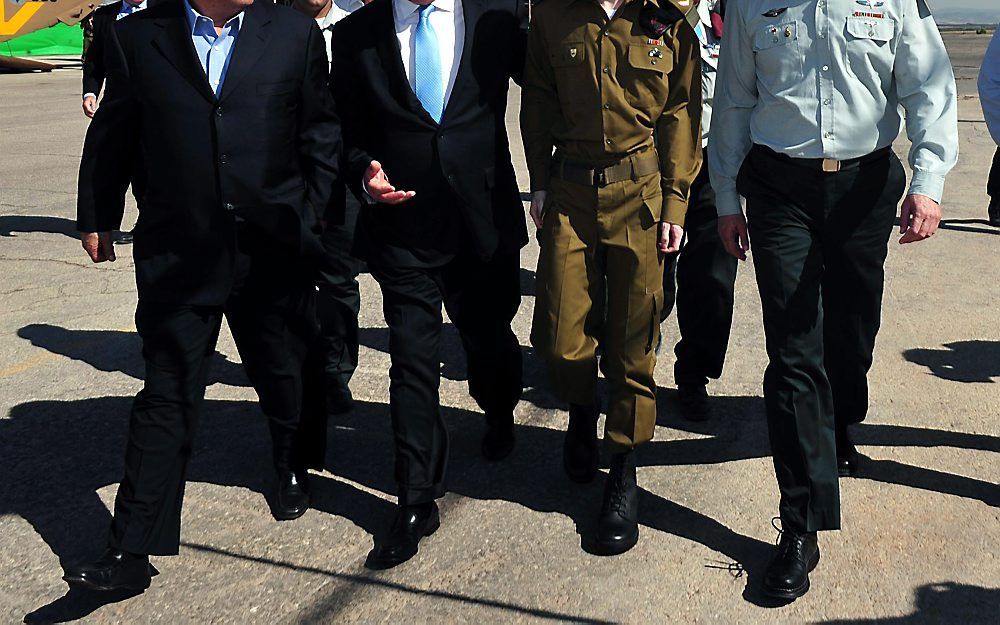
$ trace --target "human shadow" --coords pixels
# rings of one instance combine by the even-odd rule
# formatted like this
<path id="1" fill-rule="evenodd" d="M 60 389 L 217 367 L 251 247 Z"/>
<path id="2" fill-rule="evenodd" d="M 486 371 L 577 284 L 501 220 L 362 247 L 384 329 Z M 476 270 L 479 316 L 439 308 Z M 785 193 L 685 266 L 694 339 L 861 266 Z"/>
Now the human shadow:
<path id="1" fill-rule="evenodd" d="M 677 417 L 676 391 L 661 389 L 658 395 L 658 421 L 660 425 L 702 436 L 698 438 L 649 442 L 644 463 L 665 466 L 721 463 L 749 459 L 770 457 L 770 451 L 763 400 L 757 397 L 713 397 L 713 419 L 701 422 L 688 422 Z M 1000 486 L 984 480 L 912 465 L 892 460 L 879 460 L 862 456 L 856 478 L 915 488 L 980 501 L 994 507 L 1000 507 Z M 887 424 L 859 424 L 852 429 L 856 444 L 863 448 L 869 446 L 892 447 L 943 447 L 1000 453 L 1000 437 L 928 428 L 920 428 Z"/>
<path id="2" fill-rule="evenodd" d="M 75 221 L 63 217 L 45 216 L 11 215 L 1 215 L 0 220 L 0 237 L 12 237 L 19 233 L 36 233 L 59 234 L 78 239 L 79 234 L 77 230 Z"/>
<path id="3" fill-rule="evenodd" d="M 979 234 L 1000 235 L 1000 228 L 995 227 L 987 219 L 950 219 L 941 221 L 939 227 L 944 230 L 948 230 Z M 976 227 L 978 224 L 987 227 Z"/>
<path id="4" fill-rule="evenodd" d="M 479 444 L 485 425 L 484 415 L 463 409 L 444 407 L 441 414 L 449 427 L 451 446 L 449 453 L 448 491 L 473 500 L 508 501 L 537 512 L 564 515 L 574 522 L 581 546 L 586 552 L 594 551 L 589 539 L 596 531 L 596 513 L 599 508 L 603 481 L 599 479 L 588 485 L 574 484 L 565 474 L 561 466 L 562 431 L 529 424 L 519 424 L 515 431 L 517 445 L 514 453 L 503 462 L 483 466 Z M 702 544 L 726 560 L 720 564 L 716 558 L 705 562 L 705 566 L 747 576 L 751 584 L 757 585 L 757 576 L 770 548 L 761 541 L 739 534 L 713 518 L 643 489 L 639 523 L 644 527 Z M 384 466 L 389 466 L 393 448 L 389 424 L 389 406 L 359 401 L 357 408 L 341 420 L 348 428 L 329 440 L 326 469 L 333 474 L 382 492 L 393 493 L 396 487 L 390 470 L 373 471 L 372 460 L 381 454 Z M 639 449 L 639 465 L 646 465 L 646 449 Z"/>
<path id="5" fill-rule="evenodd" d="M 34 345 L 55 354 L 86 363 L 99 371 L 124 373 L 136 379 L 144 379 L 145 368 L 141 353 L 141 339 L 137 333 L 119 330 L 76 330 L 48 324 L 30 324 L 19 329 L 17 335 Z M 250 385 L 241 363 L 231 361 L 225 356 L 216 351 L 211 364 L 211 374 L 208 385 L 219 383 L 232 386 L 245 387 Z"/>
<path id="6" fill-rule="evenodd" d="M 63 567 L 95 557 L 106 543 L 111 515 L 97 492 L 121 479 L 128 417 L 132 397 L 109 397 L 72 401 L 36 401 L 14 406 L 6 419 L 0 419 L 0 475 L 5 476 L 0 487 L 0 515 L 15 515 L 25 520 L 56 555 Z M 274 479 L 269 462 L 271 447 L 266 421 L 255 402 L 205 400 L 187 476 L 188 481 L 243 488 L 263 496 L 272 492 Z M 346 518 L 371 535 L 391 510 L 391 505 L 383 499 L 328 476 L 314 478 L 313 508 L 324 513 Z M 94 598 L 93 593 L 72 591 L 29 614 L 37 623 L 82 618 L 106 604 L 129 598 L 112 593 Z M 373 470 L 389 472 L 391 467 L 375 464 Z"/>
<path id="7" fill-rule="evenodd" d="M 944 349 L 912 349 L 904 351 L 902 355 L 908 361 L 928 368 L 937 377 L 952 381 L 971 383 L 990 383 L 995 378 L 1000 377 L 1000 341 L 971 340 L 948 343 L 943 345 Z"/>
<path id="8" fill-rule="evenodd" d="M 831 620 L 823 621 L 825 625 L 907 625 L 949 623 L 981 623 L 996 622 L 997 612 L 1000 605 L 1000 589 L 982 587 L 951 582 L 922 585 L 915 591 L 915 611 L 910 614 L 896 617 Z"/>

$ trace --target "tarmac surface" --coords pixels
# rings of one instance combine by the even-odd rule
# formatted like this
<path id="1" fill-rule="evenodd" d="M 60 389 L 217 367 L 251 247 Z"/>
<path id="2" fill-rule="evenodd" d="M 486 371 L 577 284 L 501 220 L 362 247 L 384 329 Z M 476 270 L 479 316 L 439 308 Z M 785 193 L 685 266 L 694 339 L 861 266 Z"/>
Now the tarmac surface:
<path id="1" fill-rule="evenodd" d="M 641 538 L 635 550 L 611 559 L 588 554 L 580 544 L 593 529 L 603 481 L 581 488 L 561 472 L 561 439 L 566 417 L 547 390 L 543 369 L 527 348 L 537 245 L 533 241 L 522 253 L 524 300 L 515 323 L 526 355 L 526 395 L 517 410 L 517 449 L 507 461 L 492 466 L 478 454 L 483 420 L 466 391 L 464 358 L 455 332 L 449 328 L 444 351 L 442 401 L 451 430 L 449 493 L 442 502 L 442 530 L 422 543 L 419 557 L 392 571 L 374 573 L 361 567 L 374 535 L 386 527 L 394 498 L 387 384 L 387 340 L 376 283 L 364 275 L 361 364 L 352 385 L 359 407 L 331 424 L 326 472 L 313 475 L 314 509 L 290 524 L 272 521 L 263 496 L 272 485 L 267 429 L 227 331 L 223 333 L 190 469 L 180 557 L 154 559 L 160 572 L 151 589 L 138 597 L 67 592 L 60 566 L 95 556 L 102 547 L 118 482 L 131 398 L 140 388 L 143 369 L 132 318 L 135 298 L 130 248 L 120 245 L 116 264 L 91 265 L 75 238 L 74 217 L 76 173 L 87 123 L 79 108 L 79 70 L 66 68 L 49 74 L 0 75 L 0 552 L 0 622 L 59 622 L 80 618 L 99 623 L 526 622 L 651 622 L 996 623 L 1000 609 L 1000 310 L 997 256 L 1000 230 L 986 225 L 985 182 L 993 150 L 975 90 L 975 78 L 988 37 L 950 33 L 947 38 L 959 79 L 962 159 L 947 183 L 944 229 L 929 242 L 903 247 L 890 242 L 883 325 L 871 378 L 871 416 L 855 433 L 866 459 L 861 478 L 842 481 L 843 530 L 821 535 L 822 558 L 808 595 L 787 607 L 771 607 L 759 597 L 759 578 L 777 534 L 770 525 L 779 501 L 766 435 L 760 382 L 766 359 L 752 266 L 740 267 L 735 321 L 725 375 L 710 387 L 716 417 L 696 426 L 678 418 L 669 348 L 656 371 L 661 392 L 656 440 L 640 450 Z M 509 115 L 513 144 L 517 145 L 515 90 Z M 678 337 L 673 320 L 665 327 L 668 346 Z M 130 199 L 126 228 L 136 216 Z M 514 158 L 524 174 L 519 145 Z"/>

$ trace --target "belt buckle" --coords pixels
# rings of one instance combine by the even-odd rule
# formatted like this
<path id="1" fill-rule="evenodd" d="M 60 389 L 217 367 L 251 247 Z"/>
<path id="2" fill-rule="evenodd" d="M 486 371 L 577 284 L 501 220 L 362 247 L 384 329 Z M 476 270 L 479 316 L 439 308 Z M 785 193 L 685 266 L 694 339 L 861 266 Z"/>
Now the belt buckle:
<path id="1" fill-rule="evenodd" d="M 841 161 L 832 159 L 828 159 L 824 158 L 822 162 L 822 171 L 829 173 L 835 173 L 841 171 Z"/>
<path id="2" fill-rule="evenodd" d="M 593 181 L 593 185 L 596 187 L 602 187 L 607 186 L 607 177 L 605 168 L 598 170 L 594 170 Z"/>

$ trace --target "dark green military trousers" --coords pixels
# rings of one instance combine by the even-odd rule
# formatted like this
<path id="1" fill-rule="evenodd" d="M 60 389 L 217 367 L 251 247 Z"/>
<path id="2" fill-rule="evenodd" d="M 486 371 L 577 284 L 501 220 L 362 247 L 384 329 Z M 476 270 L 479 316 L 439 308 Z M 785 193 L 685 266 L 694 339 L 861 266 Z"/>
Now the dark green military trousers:
<path id="1" fill-rule="evenodd" d="M 887 244 L 907 178 L 900 162 L 889 150 L 833 174 L 779 157 L 765 148 L 755 147 L 744 163 L 736 184 L 746 200 L 754 267 L 760 293 L 769 362 L 763 383 L 770 441 L 781 498 L 779 509 L 784 527 L 801 531 L 831 530 L 840 528 L 840 504 L 836 452 L 835 423 L 857 423 L 866 416 L 868 401 L 867 378 L 880 321 Z"/>
<path id="2" fill-rule="evenodd" d="M 663 256 L 657 249 L 657 226 L 662 204 L 659 173 L 601 186 L 579 184 L 553 177 L 548 192 L 543 227 L 539 232 L 540 252 L 537 271 L 537 289 L 531 340 L 538 353 L 547 361 L 554 389 L 564 401 L 589 406 L 595 399 L 598 369 L 597 346 L 601 346 L 600 368 L 607 381 L 609 398 L 604 442 L 612 453 L 624 451 L 652 438 L 656 420 L 655 347 L 659 337 L 659 312 L 662 301 Z"/>

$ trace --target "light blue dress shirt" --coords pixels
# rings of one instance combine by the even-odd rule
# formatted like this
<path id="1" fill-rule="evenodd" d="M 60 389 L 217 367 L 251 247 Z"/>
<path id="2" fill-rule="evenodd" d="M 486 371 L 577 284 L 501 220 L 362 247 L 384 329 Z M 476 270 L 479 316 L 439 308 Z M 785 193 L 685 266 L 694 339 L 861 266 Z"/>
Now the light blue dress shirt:
<path id="1" fill-rule="evenodd" d="M 987 125 L 995 142 L 1000 146 L 1000 29 L 994 35 L 981 66 L 978 84 L 981 103 Z"/>
<path id="2" fill-rule="evenodd" d="M 187 19 L 191 29 L 194 48 L 213 92 L 218 96 L 224 82 L 229 66 L 233 48 L 239 33 L 244 13 L 242 12 L 227 21 L 221 33 L 216 33 L 213 21 L 197 12 L 188 1 L 184 0 Z"/>
<path id="3" fill-rule="evenodd" d="M 923 0 L 743 0 L 729 3 L 720 59 L 709 145 L 710 172 L 720 217 L 742 212 L 735 182 L 740 167 L 754 142 L 795 158 L 848 160 L 888 147 L 898 137 L 905 110 L 907 134 L 912 144 L 909 160 L 914 172 L 909 192 L 941 201 L 945 177 L 958 160 L 958 146 L 956 86 L 950 60 L 936 25 Z"/>
<path id="4" fill-rule="evenodd" d="M 133 4 L 124 0 L 116 17 L 116 21 L 147 8 L 148 0 L 143 0 L 138 4 Z"/>

